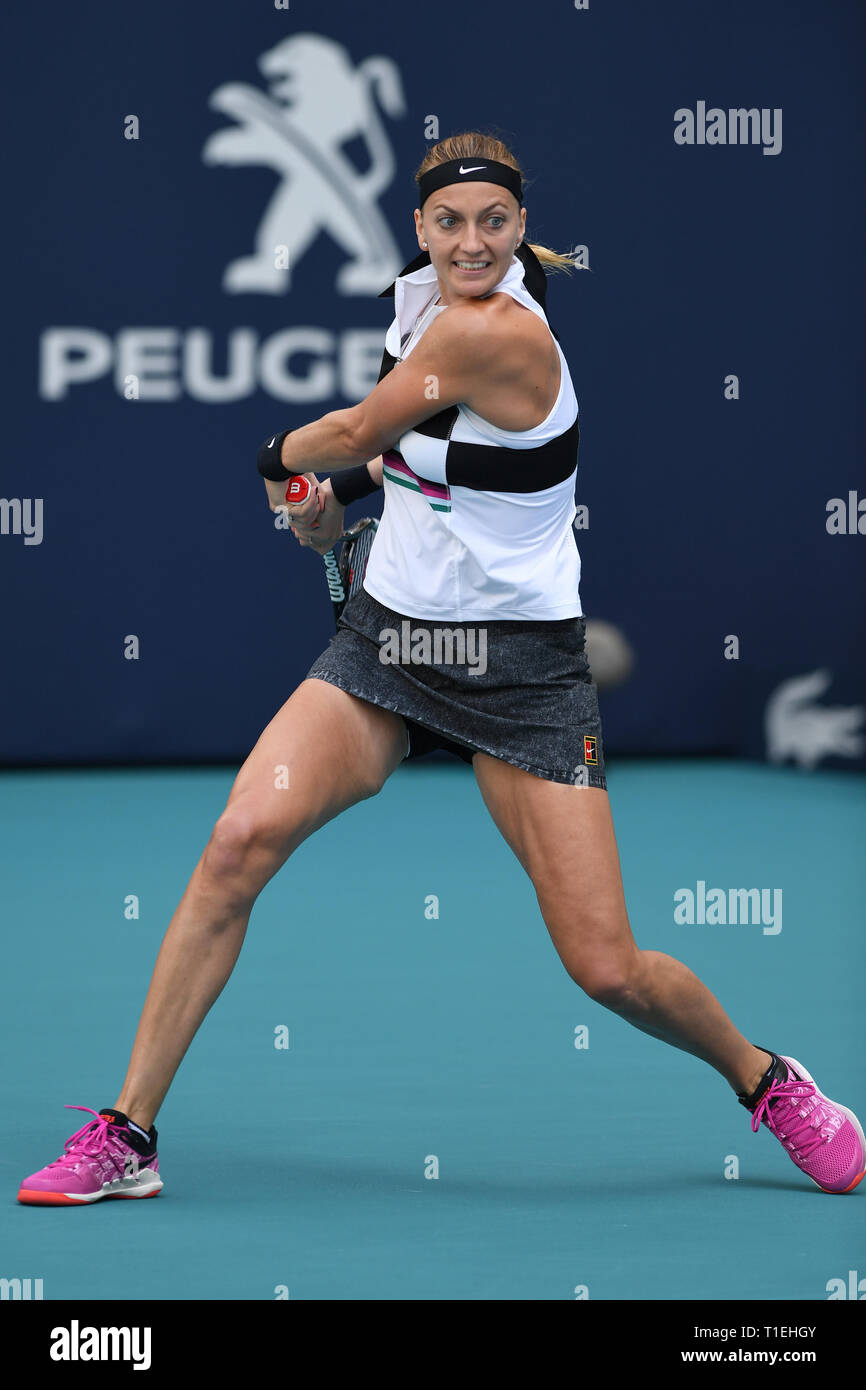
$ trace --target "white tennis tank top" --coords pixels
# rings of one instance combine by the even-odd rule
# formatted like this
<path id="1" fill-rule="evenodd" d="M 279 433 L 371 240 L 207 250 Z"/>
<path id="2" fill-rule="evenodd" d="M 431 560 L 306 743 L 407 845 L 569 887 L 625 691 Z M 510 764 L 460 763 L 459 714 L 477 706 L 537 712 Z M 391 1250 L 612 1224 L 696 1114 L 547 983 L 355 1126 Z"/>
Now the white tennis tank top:
<path id="1" fill-rule="evenodd" d="M 382 518 L 369 557 L 363 587 L 379 602 L 408 617 L 466 622 L 489 620 L 556 620 L 583 615 L 579 597 L 580 559 L 573 527 L 578 434 L 578 406 L 565 357 L 555 338 L 562 374 L 557 399 L 545 420 L 528 431 L 510 431 L 497 428 L 462 404 L 450 407 L 406 432 L 383 457 L 385 500 Z M 437 304 L 438 280 L 432 264 L 395 280 L 395 317 L 386 335 L 385 348 L 397 361 L 407 356 L 444 306 Z M 516 256 L 503 279 L 489 293 L 505 292 L 547 323 L 546 314 L 524 285 L 524 265 Z"/>

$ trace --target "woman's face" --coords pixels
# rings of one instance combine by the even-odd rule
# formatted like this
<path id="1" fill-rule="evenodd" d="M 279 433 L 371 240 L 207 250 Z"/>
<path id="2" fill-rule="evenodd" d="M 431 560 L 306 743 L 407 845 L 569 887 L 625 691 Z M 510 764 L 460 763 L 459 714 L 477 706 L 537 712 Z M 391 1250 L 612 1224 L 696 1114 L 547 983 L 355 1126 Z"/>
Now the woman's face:
<path id="1" fill-rule="evenodd" d="M 415 218 L 419 243 L 426 242 L 432 264 L 438 276 L 442 301 L 447 304 L 461 298 L 476 297 L 486 294 L 503 278 L 512 260 L 516 245 L 523 239 L 526 213 L 512 193 L 500 185 L 478 181 L 447 186 L 435 192 L 425 201 L 423 213 L 416 209 Z"/>

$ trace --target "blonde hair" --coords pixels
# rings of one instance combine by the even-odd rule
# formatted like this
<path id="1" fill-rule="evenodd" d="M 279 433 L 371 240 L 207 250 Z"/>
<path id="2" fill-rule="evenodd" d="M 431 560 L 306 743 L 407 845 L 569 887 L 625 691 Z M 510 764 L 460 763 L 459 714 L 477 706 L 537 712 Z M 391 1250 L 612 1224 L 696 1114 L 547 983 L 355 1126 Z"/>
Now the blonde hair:
<path id="1" fill-rule="evenodd" d="M 414 176 L 418 183 L 423 174 L 440 164 L 454 159 L 485 158 L 509 165 L 523 177 L 523 172 L 517 160 L 506 145 L 494 135 L 478 131 L 470 131 L 451 136 L 430 147 Z M 569 271 L 575 268 L 586 268 L 576 252 L 560 253 L 542 245 L 527 242 L 544 268 L 551 271 Z"/>

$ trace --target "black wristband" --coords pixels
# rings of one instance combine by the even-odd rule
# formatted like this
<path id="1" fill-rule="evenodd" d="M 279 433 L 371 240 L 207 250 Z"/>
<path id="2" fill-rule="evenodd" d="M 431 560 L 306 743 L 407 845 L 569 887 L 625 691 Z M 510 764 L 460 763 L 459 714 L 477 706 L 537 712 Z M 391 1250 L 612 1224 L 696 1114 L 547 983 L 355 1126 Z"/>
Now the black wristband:
<path id="1" fill-rule="evenodd" d="M 262 477 L 275 482 L 284 482 L 294 475 L 281 464 L 281 453 L 283 441 L 292 430 L 286 430 L 281 433 L 275 435 L 260 446 L 257 455 L 257 464 L 259 473 Z"/>
<path id="2" fill-rule="evenodd" d="M 374 493 L 381 485 L 375 482 L 369 472 L 368 465 L 364 465 L 330 474 L 330 479 L 333 495 L 339 504 L 345 507 L 351 503 Z"/>

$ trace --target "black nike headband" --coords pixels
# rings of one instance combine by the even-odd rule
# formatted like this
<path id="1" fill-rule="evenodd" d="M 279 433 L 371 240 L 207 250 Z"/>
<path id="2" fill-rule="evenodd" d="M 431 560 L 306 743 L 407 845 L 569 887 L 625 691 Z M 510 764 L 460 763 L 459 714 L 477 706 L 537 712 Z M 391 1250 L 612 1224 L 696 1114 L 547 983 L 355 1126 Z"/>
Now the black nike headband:
<path id="1" fill-rule="evenodd" d="M 419 209 L 431 194 L 446 186 L 473 181 L 480 181 L 498 184 L 509 190 L 521 205 L 523 201 L 521 175 L 515 168 L 502 162 L 475 157 L 465 157 L 444 162 L 435 166 L 424 173 L 418 181 Z"/>

